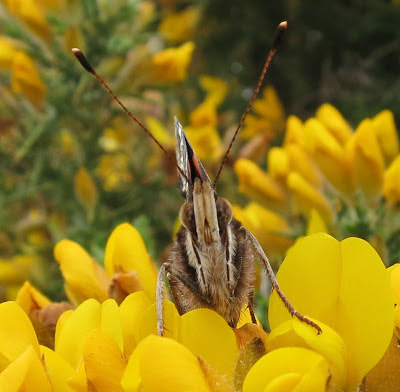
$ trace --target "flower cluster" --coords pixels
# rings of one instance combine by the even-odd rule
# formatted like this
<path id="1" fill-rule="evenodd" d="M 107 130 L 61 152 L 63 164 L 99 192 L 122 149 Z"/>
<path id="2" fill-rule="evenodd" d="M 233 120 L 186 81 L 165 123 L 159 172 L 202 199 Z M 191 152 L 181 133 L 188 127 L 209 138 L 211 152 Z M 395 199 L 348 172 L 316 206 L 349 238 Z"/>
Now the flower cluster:
<path id="1" fill-rule="evenodd" d="M 350 238 L 340 242 L 326 234 L 316 234 L 300 240 L 289 252 L 278 274 L 279 283 L 297 309 L 313 319 L 323 329 L 320 335 L 310 326 L 291 317 L 275 293 L 271 296 L 269 315 L 271 334 L 266 334 L 260 325 L 251 324 L 249 312 L 245 311 L 236 329 L 230 328 L 221 316 L 209 309 L 196 309 L 180 316 L 172 302 L 164 301 L 165 337 L 156 336 L 155 278 L 156 271 L 136 230 L 127 223 L 115 228 L 107 243 L 103 270 L 75 241 L 61 240 L 54 250 L 65 280 L 65 291 L 71 303 L 52 303 L 27 282 L 19 292 L 16 301 L 0 304 L 0 351 L 2 359 L 0 371 L 0 385 L 7 385 L 9 391 L 157 391 L 259 391 L 264 390 L 355 391 L 363 380 L 361 390 L 375 391 L 381 377 L 386 377 L 385 390 L 398 388 L 400 380 L 395 370 L 400 366 L 399 350 L 395 344 L 400 326 L 397 309 L 394 333 L 393 292 L 398 303 L 399 279 L 399 265 L 392 267 L 388 273 L 378 255 L 368 243 L 360 239 Z"/>
<path id="2" fill-rule="evenodd" d="M 400 256 L 398 243 L 400 192 L 400 166 L 399 143 L 393 114 L 386 109 L 371 119 L 364 119 L 354 131 L 340 113 L 332 105 L 324 104 L 317 110 L 316 116 L 304 122 L 292 115 L 287 120 L 286 131 L 282 146 L 270 148 L 267 157 L 267 172 L 248 159 L 238 159 L 235 164 L 235 169 L 239 179 L 239 190 L 254 200 L 244 209 L 237 207 L 236 214 L 258 237 L 267 250 L 274 249 L 280 257 L 299 235 L 321 231 L 329 232 L 337 238 L 345 238 L 352 235 L 368 240 L 377 250 L 386 263 L 393 264 Z M 309 225 L 306 231 L 304 224 Z"/>

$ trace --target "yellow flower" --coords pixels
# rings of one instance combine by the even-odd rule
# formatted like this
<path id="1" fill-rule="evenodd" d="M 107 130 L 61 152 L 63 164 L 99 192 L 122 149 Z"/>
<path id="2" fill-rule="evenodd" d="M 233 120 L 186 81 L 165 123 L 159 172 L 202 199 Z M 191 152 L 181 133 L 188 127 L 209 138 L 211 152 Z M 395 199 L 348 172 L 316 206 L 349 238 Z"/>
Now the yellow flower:
<path id="1" fill-rule="evenodd" d="M 292 233 L 286 221 L 279 215 L 270 210 L 267 209 L 254 202 L 250 203 L 243 209 L 237 206 L 232 207 L 235 218 L 239 220 L 243 225 L 253 233 L 267 253 L 270 259 L 280 258 L 284 255 L 286 251 L 293 243 L 291 236 Z"/>
<path id="2" fill-rule="evenodd" d="M 13 60 L 18 51 L 19 50 L 15 48 L 18 46 L 18 42 L 6 36 L 1 35 L 0 38 L 0 49 L 1 47 L 0 56 L 0 69 L 10 70 L 12 66 Z"/>
<path id="3" fill-rule="evenodd" d="M 202 75 L 199 79 L 199 84 L 207 93 L 206 101 L 213 103 L 215 107 L 219 107 L 224 100 L 227 94 L 228 90 L 228 84 L 224 80 L 207 75 Z"/>
<path id="4" fill-rule="evenodd" d="M 328 326 L 320 322 L 315 320 L 322 330 L 321 336 L 317 336 L 313 328 L 295 318 L 281 324 L 273 330 L 267 338 L 266 347 L 268 352 L 286 347 L 301 347 L 309 349 L 323 356 L 329 363 L 329 368 L 330 378 L 326 389 L 335 391 L 343 389 L 346 377 L 346 368 L 347 354 L 345 345 L 340 335 Z"/>
<path id="5" fill-rule="evenodd" d="M 198 128 L 192 127 L 186 127 L 185 132 L 189 140 L 200 160 L 214 162 L 220 159 L 223 152 L 223 148 L 220 137 L 215 127 L 207 126 L 203 126 Z"/>
<path id="6" fill-rule="evenodd" d="M 307 149 L 307 144 L 304 131 L 304 126 L 301 120 L 297 117 L 293 115 L 290 115 L 287 120 L 286 127 L 285 137 L 283 145 L 286 146 L 293 144 L 301 146 Z"/>
<path id="7" fill-rule="evenodd" d="M 380 195 L 382 191 L 384 171 L 384 160 L 377 140 L 375 135 L 372 120 L 366 119 L 360 123 L 353 136 L 353 140 L 351 145 L 351 149 L 354 168 L 354 176 L 356 185 L 360 188 L 367 197 L 375 197 Z"/>
<path id="8" fill-rule="evenodd" d="M 267 163 L 268 171 L 271 176 L 278 181 L 285 183 L 286 182 L 286 178 L 289 172 L 289 160 L 287 152 L 282 148 L 278 147 L 274 147 L 269 150 L 267 159 Z"/>
<path id="9" fill-rule="evenodd" d="M 157 82 L 176 83 L 182 82 L 187 77 L 187 69 L 191 61 L 193 51 L 195 47 L 194 42 L 187 42 L 177 48 L 169 48 L 153 56 L 152 61 L 154 78 Z"/>
<path id="10" fill-rule="evenodd" d="M 146 124 L 149 130 L 153 135 L 160 143 L 162 145 L 167 149 L 171 149 L 175 147 L 175 140 L 174 136 L 170 134 L 162 123 L 161 121 L 154 117 L 147 117 L 146 120 Z M 159 150 L 157 147 L 157 151 Z"/>
<path id="11" fill-rule="evenodd" d="M 116 227 L 108 239 L 105 251 L 104 264 L 108 276 L 113 279 L 111 289 L 112 293 L 115 289 L 119 292 L 116 298 L 119 299 L 121 294 L 121 289 L 124 293 L 123 297 L 132 292 L 131 287 L 135 291 L 143 290 L 153 302 L 155 299 L 157 272 L 155 266 L 148 253 L 144 243 L 138 231 L 131 224 L 125 223 Z"/>
<path id="12" fill-rule="evenodd" d="M 288 177 L 287 181 L 287 185 L 291 192 L 294 201 L 298 209 L 308 215 L 314 207 L 328 223 L 333 220 L 333 210 L 329 202 L 321 192 L 316 189 L 310 184 L 299 174 L 293 171 Z"/>
<path id="13" fill-rule="evenodd" d="M 208 126 L 211 127 L 216 127 L 218 121 L 217 116 L 217 112 L 215 104 L 210 100 L 206 100 L 197 107 L 197 108 L 190 113 L 190 122 L 192 127 L 197 128 Z"/>
<path id="14" fill-rule="evenodd" d="M 395 158 L 399 153 L 399 144 L 397 132 L 393 113 L 388 110 L 384 110 L 376 115 L 372 120 L 372 123 L 376 137 L 386 164 L 389 165 Z"/>
<path id="15" fill-rule="evenodd" d="M 14 57 L 12 65 L 12 74 L 11 83 L 13 92 L 21 94 L 39 109 L 42 108 L 45 100 L 46 92 L 46 88 L 36 69 L 33 61 L 29 56 L 22 52 L 17 52 Z"/>
<path id="16" fill-rule="evenodd" d="M 328 361 L 322 356 L 310 350 L 296 347 L 287 347 L 272 351 L 258 361 L 250 370 L 244 382 L 243 388 L 243 392 L 262 391 L 268 392 L 291 391 L 303 391 L 316 392 L 325 391 L 330 382 L 330 370 Z"/>
<path id="17" fill-rule="evenodd" d="M 312 209 L 310 212 L 306 235 L 310 235 L 315 234 L 321 232 L 325 233 L 329 232 L 324 221 L 316 209 Z"/>
<path id="18" fill-rule="evenodd" d="M 76 305 L 84 301 L 85 299 L 94 298 L 102 302 L 108 298 L 108 285 L 109 281 L 103 268 L 94 260 L 90 256 L 80 245 L 70 240 L 64 239 L 56 244 L 54 251 L 55 258 L 58 262 L 65 281 L 64 288 L 69 300 Z"/>
<path id="19" fill-rule="evenodd" d="M 197 357 L 187 348 L 181 344 L 169 338 L 162 338 L 155 336 L 149 336 L 141 342 L 130 358 L 121 383 L 125 391 L 152 391 L 161 390 L 166 392 L 185 391 L 191 390 L 201 392 L 209 392 L 210 389 Z"/>
<path id="20" fill-rule="evenodd" d="M 183 11 L 168 14 L 164 17 L 158 28 L 159 32 L 163 35 L 167 42 L 173 44 L 178 44 L 186 41 L 192 39 L 197 27 L 199 21 L 201 16 L 201 10 L 199 6 L 186 7 Z"/>
<path id="21" fill-rule="evenodd" d="M 341 114 L 336 108 L 329 104 L 324 104 L 319 107 L 316 113 L 316 118 L 322 123 L 341 145 L 345 145 L 350 138 L 352 134 L 352 130 L 350 126 Z"/>
<path id="22" fill-rule="evenodd" d="M 175 308 L 170 302 L 164 302 L 167 307 L 163 310 L 166 317 L 166 330 L 170 337 L 157 337 L 153 336 L 156 331 L 156 315 L 155 306 L 151 306 L 142 316 L 141 325 L 145 328 L 141 334 L 141 341 L 131 355 L 121 383 L 125 389 L 130 391 L 143 390 L 152 390 L 157 386 L 164 391 L 182 390 L 190 382 L 197 387 L 197 383 L 204 379 L 205 391 L 224 390 L 233 391 L 232 386 L 235 372 L 235 368 L 239 353 L 235 334 L 222 317 L 208 309 L 196 309 L 179 317 Z M 206 380 L 210 381 L 210 379 L 219 382 L 211 386 Z M 225 388 L 218 389 L 218 383 L 222 383 Z M 154 352 L 158 353 L 155 364 Z M 155 369 L 159 368 L 160 372 L 154 373 Z M 212 325 L 212 334 L 208 333 Z"/>
<path id="23" fill-rule="evenodd" d="M 287 205 L 287 199 L 284 190 L 273 178 L 263 171 L 254 163 L 246 159 L 238 159 L 235 163 L 234 167 L 239 179 L 239 191 L 247 195 L 253 199 L 268 207 L 276 208 L 283 210 Z"/>
<path id="24" fill-rule="evenodd" d="M 24 23 L 27 27 L 41 38 L 46 39 L 50 38 L 51 31 L 45 16 L 35 0 L 6 0 L 6 4 L 8 9 L 10 13 L 19 19 Z"/>
<path id="25" fill-rule="evenodd" d="M 365 392 L 369 391 L 378 392 L 392 391 L 399 390 L 400 386 L 400 351 L 398 343 L 400 336 L 400 264 L 395 264 L 387 269 L 390 276 L 390 280 L 395 304 L 395 327 L 390 344 L 384 356 L 374 368 L 368 373 L 363 381 L 360 391 Z"/>
<path id="26" fill-rule="evenodd" d="M 343 340 L 346 347 L 347 357 L 345 390 L 355 390 L 364 376 L 379 360 L 386 350 L 392 336 L 393 326 L 393 303 L 388 275 L 380 258 L 368 243 L 358 238 L 349 238 L 340 242 L 326 234 L 320 233 L 300 240 L 289 251 L 277 275 L 280 286 L 294 306 L 298 311 L 328 326 L 337 332 Z M 290 319 L 290 316 L 276 293 L 272 293 L 269 306 L 269 320 L 272 331 L 285 321 Z"/>
<path id="27" fill-rule="evenodd" d="M 38 258 L 36 256 L 22 255 L 17 255 L 10 259 L 0 259 L 0 286 L 4 292 L 5 299 L 13 300 L 24 281 L 31 277 L 34 271 L 38 268 L 39 262 Z"/>
<path id="28" fill-rule="evenodd" d="M 70 391 L 67 387 L 66 380 L 71 370 L 66 362 L 50 350 L 39 346 L 34 330 L 27 316 L 21 308 L 14 302 L 5 302 L 0 305 L 0 356 L 2 359 L 0 363 L 0 384 L 4 390 L 11 391 L 18 391 L 23 390 L 28 392 L 39 391 L 50 392 L 54 390 L 61 390 Z M 56 387 L 64 388 L 62 389 L 53 389 Z M 45 356 L 42 363 L 42 355 Z M 49 356 L 48 351 L 52 353 Z"/>
<path id="29" fill-rule="evenodd" d="M 56 244 L 54 251 L 55 257 L 59 263 L 65 282 L 65 291 L 70 301 L 76 305 L 87 299 L 93 298 L 101 302 L 105 301 L 110 296 L 121 303 L 127 295 L 133 292 L 143 290 L 151 300 L 155 300 L 157 272 L 153 262 L 147 252 L 144 242 L 135 228 L 127 222 L 116 227 L 109 238 L 105 250 L 104 269 L 77 243 L 65 239 Z"/>
<path id="30" fill-rule="evenodd" d="M 284 109 L 274 88 L 268 85 L 263 91 L 263 97 L 254 101 L 253 107 L 253 111 L 257 116 L 247 117 L 245 126 L 242 132 L 242 138 L 248 139 L 253 137 L 260 132 L 270 132 L 271 130 L 275 133 L 280 132 L 284 129 L 285 119 Z M 256 123 L 260 120 L 260 124 Z M 249 119 L 253 119 L 250 122 Z M 263 128 L 261 124 L 264 124 Z"/>
<path id="31" fill-rule="evenodd" d="M 306 147 L 313 159 L 314 159 L 325 176 L 332 185 L 345 194 L 352 194 L 354 191 L 352 167 L 347 152 L 321 122 L 314 118 L 305 121 L 304 130 L 306 141 Z"/>
<path id="32" fill-rule="evenodd" d="M 107 192 L 118 190 L 122 187 L 128 184 L 132 181 L 132 175 L 129 170 L 129 158 L 126 154 L 122 153 L 117 153 L 115 154 L 105 154 L 101 156 L 99 163 L 96 169 L 96 174 L 100 177 L 103 182 L 103 187 Z"/>
<path id="33" fill-rule="evenodd" d="M 388 268 L 388 271 L 390 275 L 390 279 L 392 291 L 394 296 L 395 308 L 395 333 L 398 339 L 400 339 L 400 264 L 398 263 Z"/>
<path id="34" fill-rule="evenodd" d="M 392 163 L 389 168 L 385 172 L 384 177 L 383 192 L 385 197 L 390 204 L 395 205 L 400 203 L 400 180 L 399 182 L 400 174 L 400 156 L 397 157 Z"/>
<path id="35" fill-rule="evenodd" d="M 323 177 L 317 165 L 309 154 L 299 145 L 294 144 L 290 144 L 285 146 L 285 150 L 288 158 L 288 162 L 289 166 L 291 172 L 296 172 L 300 175 L 315 188 L 321 189 L 323 184 Z"/>
<path id="36" fill-rule="evenodd" d="M 90 175 L 86 168 L 80 167 L 76 173 L 74 179 L 74 188 L 75 194 L 79 201 L 85 208 L 87 212 L 89 221 L 93 220 L 94 212 L 97 202 L 98 194 L 96 185 Z"/>

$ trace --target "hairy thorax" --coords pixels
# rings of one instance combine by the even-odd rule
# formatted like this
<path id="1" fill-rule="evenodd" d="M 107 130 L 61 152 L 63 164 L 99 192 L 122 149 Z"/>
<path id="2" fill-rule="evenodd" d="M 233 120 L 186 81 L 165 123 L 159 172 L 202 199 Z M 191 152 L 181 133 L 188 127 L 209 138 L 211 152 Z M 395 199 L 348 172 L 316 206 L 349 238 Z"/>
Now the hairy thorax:
<path id="1" fill-rule="evenodd" d="M 210 308 L 219 313 L 231 326 L 235 327 L 242 311 L 249 301 L 253 292 L 254 272 L 253 253 L 248 239 L 246 235 L 246 231 L 237 220 L 232 219 L 227 228 L 226 232 L 222 233 L 220 242 L 203 246 L 197 243 L 192 233 L 184 226 L 179 230 L 175 244 L 169 257 L 170 263 L 193 283 L 190 288 L 178 280 L 171 277 L 171 287 L 178 310 L 182 314 L 197 308 Z"/>

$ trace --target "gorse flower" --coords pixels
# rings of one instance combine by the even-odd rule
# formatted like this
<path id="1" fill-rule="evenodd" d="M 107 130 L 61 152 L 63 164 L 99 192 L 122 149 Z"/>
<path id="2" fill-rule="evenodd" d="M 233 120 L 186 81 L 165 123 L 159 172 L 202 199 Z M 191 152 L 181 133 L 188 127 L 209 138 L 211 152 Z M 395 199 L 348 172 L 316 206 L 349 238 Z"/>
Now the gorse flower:
<path id="1" fill-rule="evenodd" d="M 232 329 L 221 316 L 209 309 L 196 309 L 180 316 L 173 303 L 164 301 L 165 336 L 157 337 L 154 268 L 146 262 L 147 253 L 134 227 L 124 224 L 115 229 L 107 243 L 104 271 L 76 244 L 64 239 L 57 245 L 55 252 L 65 278 L 67 296 L 78 306 L 72 310 L 65 304 L 53 304 L 28 283 L 21 289 L 16 302 L 0 303 L 0 353 L 3 359 L 0 370 L 0 385 L 8 385 L 8 390 L 83 391 L 90 385 L 98 391 L 190 391 L 256 391 L 260 390 L 355 391 L 364 376 L 382 358 L 392 336 L 394 315 L 390 279 L 379 257 L 369 244 L 357 238 L 349 238 L 341 243 L 326 234 L 319 234 L 299 240 L 289 252 L 278 274 L 280 284 L 296 307 L 319 324 L 323 332 L 318 336 L 313 328 L 295 318 L 291 319 L 281 302 L 273 292 L 269 313 L 271 333 L 267 335 L 259 325 L 251 324 L 250 312 L 244 311 L 236 329 Z M 115 276 L 116 271 L 135 277 L 137 284 L 146 288 L 118 298 L 120 305 L 113 299 L 107 299 L 107 274 Z M 392 286 L 396 294 L 398 281 L 395 266 L 392 270 Z M 372 371 L 365 380 L 374 383 Z"/>
<path id="2" fill-rule="evenodd" d="M 315 210 L 323 220 L 329 232 L 340 238 L 353 235 L 366 239 L 376 246 L 378 237 L 383 247 L 377 249 L 389 264 L 399 256 L 399 248 L 393 245 L 397 240 L 398 226 L 395 219 L 390 218 L 396 213 L 399 202 L 398 193 L 399 182 L 397 182 L 399 145 L 393 114 L 387 110 L 380 113 L 372 119 L 367 119 L 361 122 L 354 132 L 338 111 L 330 105 L 326 104 L 318 109 L 316 116 L 303 123 L 293 115 L 288 118 L 285 138 L 282 147 L 274 147 L 269 151 L 267 161 L 267 173 L 247 159 L 240 159 L 234 164 L 239 180 L 239 190 L 264 207 L 280 211 L 290 227 L 296 228 L 291 232 L 294 237 L 299 235 L 302 220 L 307 219 Z"/>

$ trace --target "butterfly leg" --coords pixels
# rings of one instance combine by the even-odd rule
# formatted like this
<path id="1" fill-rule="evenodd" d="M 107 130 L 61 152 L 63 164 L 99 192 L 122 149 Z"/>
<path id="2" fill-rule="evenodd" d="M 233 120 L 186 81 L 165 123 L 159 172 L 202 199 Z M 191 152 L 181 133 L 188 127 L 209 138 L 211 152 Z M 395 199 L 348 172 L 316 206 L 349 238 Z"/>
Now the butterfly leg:
<path id="1" fill-rule="evenodd" d="M 161 268 L 160 268 L 157 280 L 156 297 L 157 323 L 157 332 L 159 336 L 163 336 L 164 330 L 164 324 L 163 305 L 165 285 L 165 278 L 166 276 L 169 282 L 171 278 L 178 280 L 185 286 L 195 293 L 205 302 L 209 302 L 207 298 L 204 297 L 202 293 L 199 292 L 199 288 L 185 275 L 177 269 L 170 263 L 167 262 L 162 264 Z"/>
<path id="2" fill-rule="evenodd" d="M 291 315 L 297 318 L 301 321 L 311 326 L 317 330 L 318 334 L 322 333 L 321 328 L 315 323 L 296 311 L 292 304 L 289 301 L 281 289 L 277 281 L 269 261 L 266 255 L 258 241 L 250 231 L 246 229 L 247 234 L 251 241 L 257 256 L 261 259 L 269 277 L 273 290 L 275 290 L 278 295 Z"/>
<path id="3" fill-rule="evenodd" d="M 253 324 L 257 324 L 257 322 L 254 311 L 254 299 L 253 292 L 252 292 L 249 297 L 248 308 L 250 313 L 251 319 Z"/>

